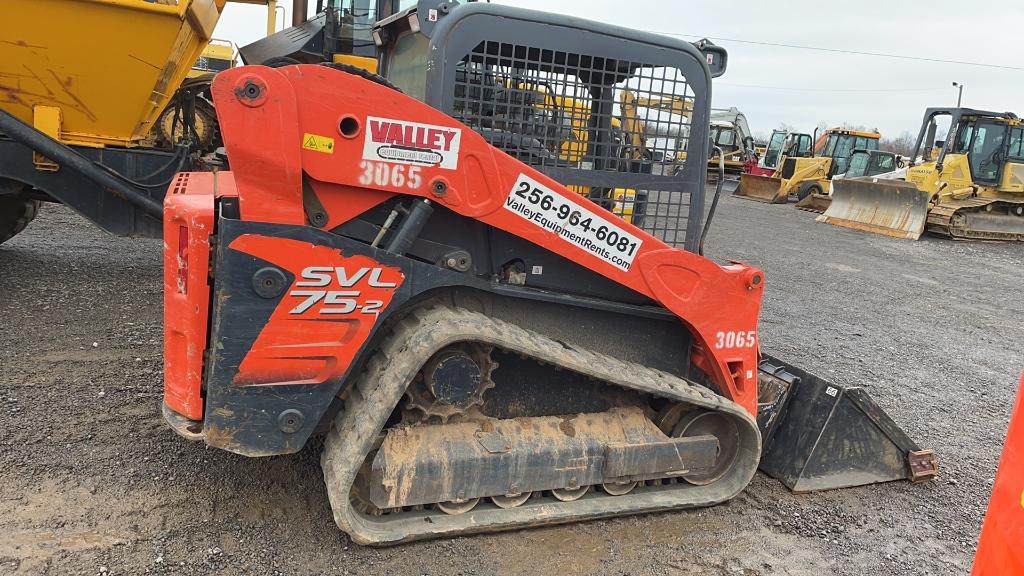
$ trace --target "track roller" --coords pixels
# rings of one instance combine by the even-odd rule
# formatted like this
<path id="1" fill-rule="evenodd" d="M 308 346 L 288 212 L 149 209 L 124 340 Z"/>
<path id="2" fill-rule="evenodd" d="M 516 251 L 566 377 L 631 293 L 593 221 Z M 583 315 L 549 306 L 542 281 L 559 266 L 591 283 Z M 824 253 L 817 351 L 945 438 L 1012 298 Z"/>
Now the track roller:
<path id="1" fill-rule="evenodd" d="M 525 492 L 520 494 L 500 496 L 491 496 L 490 499 L 492 503 L 502 509 L 515 508 L 525 503 L 531 496 L 533 492 Z"/>

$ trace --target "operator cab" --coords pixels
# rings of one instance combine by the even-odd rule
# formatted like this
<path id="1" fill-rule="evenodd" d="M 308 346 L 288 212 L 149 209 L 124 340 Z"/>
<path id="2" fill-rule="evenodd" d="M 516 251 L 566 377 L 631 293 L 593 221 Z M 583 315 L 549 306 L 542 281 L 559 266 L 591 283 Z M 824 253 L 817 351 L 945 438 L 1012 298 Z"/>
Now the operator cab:
<path id="1" fill-rule="evenodd" d="M 1004 175 L 1004 167 L 1008 164 L 1024 164 L 1024 124 L 1012 113 L 989 112 L 962 108 L 931 108 L 926 111 L 925 120 L 915 148 L 915 155 L 925 145 L 934 142 L 937 146 L 924 149 L 921 156 L 925 162 L 935 160 L 939 167 L 943 166 L 947 154 L 966 155 L 973 183 L 1000 188 Z M 936 139 L 937 119 L 949 118 L 949 128 L 945 142 Z M 937 160 L 935 157 L 934 148 L 938 148 Z"/>
<path id="2" fill-rule="evenodd" d="M 1008 150 L 1010 155 L 1021 156 L 1020 146 L 1022 127 L 1012 128 L 1001 119 L 969 117 L 959 123 L 956 136 L 953 142 L 951 153 L 968 155 L 972 181 L 993 185 L 999 183 L 1005 141 L 1012 130 L 1011 142 L 1016 141 L 1013 151 Z"/>
<path id="3" fill-rule="evenodd" d="M 891 172 L 904 167 L 904 162 L 900 157 L 891 152 L 863 149 L 855 149 L 851 155 L 848 168 L 845 173 L 844 178 L 868 177 Z"/>
<path id="4" fill-rule="evenodd" d="M 740 149 L 740 147 L 736 140 L 736 132 L 734 127 L 729 124 L 724 123 L 720 124 L 711 124 L 710 140 L 714 146 L 721 148 L 724 154 L 728 155 Z"/>
<path id="5" fill-rule="evenodd" d="M 821 156 L 829 157 L 833 159 L 829 172 L 829 177 L 847 172 L 850 167 L 850 163 L 854 150 L 858 149 L 868 151 L 878 150 L 879 134 L 875 133 L 834 129 L 829 131 Z"/>
<path id="6" fill-rule="evenodd" d="M 811 135 L 802 133 L 792 133 L 782 130 L 774 130 L 765 151 L 763 161 L 764 168 L 778 168 L 783 157 L 798 158 L 813 157 L 813 151 Z"/>

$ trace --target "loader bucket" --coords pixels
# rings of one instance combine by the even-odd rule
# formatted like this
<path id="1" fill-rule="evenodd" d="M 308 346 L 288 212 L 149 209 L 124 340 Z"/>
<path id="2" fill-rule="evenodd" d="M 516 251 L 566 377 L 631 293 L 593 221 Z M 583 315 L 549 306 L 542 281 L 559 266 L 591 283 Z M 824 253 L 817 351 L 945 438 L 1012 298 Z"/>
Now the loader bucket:
<path id="1" fill-rule="evenodd" d="M 933 451 L 920 449 L 907 435 L 868 395 L 861 387 L 846 387 L 831 383 L 768 356 L 762 356 L 759 373 L 760 390 L 758 423 L 762 431 L 761 471 L 779 480 L 793 492 L 799 493 L 848 487 L 905 479 L 917 482 L 937 476 L 937 463 Z"/>
<path id="2" fill-rule="evenodd" d="M 902 180 L 866 179 L 844 179 L 833 181 L 832 204 L 817 221 L 893 237 L 917 240 L 924 231 L 929 207 L 930 193 L 920 190 L 913 184 Z"/>
<path id="3" fill-rule="evenodd" d="M 829 208 L 832 202 L 831 196 L 824 194 L 813 194 L 813 192 L 797 202 L 795 206 L 798 209 L 816 213 L 823 213 Z"/>
<path id="4" fill-rule="evenodd" d="M 788 202 L 788 193 L 782 190 L 782 180 L 777 178 L 766 176 L 758 176 L 751 174 L 742 174 L 739 185 L 733 193 L 733 195 L 763 202 L 776 204 Z"/>

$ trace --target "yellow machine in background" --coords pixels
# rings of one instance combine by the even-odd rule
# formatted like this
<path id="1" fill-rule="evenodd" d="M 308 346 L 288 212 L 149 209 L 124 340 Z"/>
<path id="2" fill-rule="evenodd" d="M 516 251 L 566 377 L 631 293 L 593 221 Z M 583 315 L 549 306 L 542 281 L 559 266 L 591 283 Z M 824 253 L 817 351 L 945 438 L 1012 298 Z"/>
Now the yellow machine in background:
<path id="1" fill-rule="evenodd" d="M 901 238 L 918 239 L 924 231 L 957 239 L 1024 240 L 1024 123 L 1013 113 L 990 112 L 960 108 L 930 108 L 926 111 L 912 159 L 922 158 L 923 162 L 908 168 L 905 180 L 860 179 L 835 181 L 831 207 L 817 220 L 837 225 Z M 935 158 L 936 118 L 950 117 L 950 125 L 945 142 Z"/>
<path id="2" fill-rule="evenodd" d="M 217 39 L 211 39 L 210 43 L 204 49 L 199 57 L 193 65 L 188 74 L 189 79 L 209 73 L 214 73 L 234 67 L 237 63 L 237 50 L 233 43 L 227 40 Z"/>
<path id="3" fill-rule="evenodd" d="M 668 172 L 685 157 L 685 151 L 677 151 L 672 158 L 655 158 L 647 141 L 648 137 L 680 138 L 679 130 L 665 130 L 663 125 L 681 125 L 689 122 L 694 103 L 684 97 L 670 94 L 653 94 L 638 97 L 628 88 L 618 90 L 619 115 L 611 121 L 613 136 L 621 150 L 622 161 L 640 163 L 643 169 L 649 170 L 656 164 Z M 538 141 L 561 162 L 576 165 L 586 162 L 590 136 L 591 103 L 586 97 L 561 95 L 551 86 L 560 84 L 557 78 L 550 82 L 535 78 L 512 78 L 499 81 L 502 86 L 515 92 L 533 94 L 531 106 L 543 114 L 524 123 L 544 133 L 538 136 Z M 601 204 L 614 213 L 634 223 L 634 212 L 645 200 L 645 193 L 631 189 L 619 188 L 598 191 L 586 186 L 570 185 L 568 188 Z M 660 123 L 659 111 L 668 114 L 673 121 Z"/>
<path id="4" fill-rule="evenodd" d="M 0 147 L 0 244 L 23 230 L 37 213 L 42 201 L 62 202 L 111 233 L 126 236 L 159 236 L 159 202 L 175 172 L 213 151 L 216 146 L 216 118 L 208 93 L 212 72 L 234 65 L 234 48 L 228 43 L 211 39 L 227 1 L 267 6 L 267 33 L 274 32 L 277 0 L 8 0 L 3 3 L 3 40 L 0 44 L 0 117 L 6 126 Z M 44 155 L 25 143 L 47 140 L 59 147 Z M 81 174 L 100 171 L 113 179 L 102 186 Z M 122 202 L 110 201 L 106 190 L 116 189 Z M 79 169 L 68 168 L 69 162 L 79 164 Z"/>
<path id="5" fill-rule="evenodd" d="M 756 161 L 758 157 L 758 152 L 755 146 L 751 130 L 743 113 L 734 107 L 724 109 L 712 109 L 711 115 L 710 136 L 711 145 L 720 148 L 723 153 L 723 160 L 726 173 L 733 176 L 740 175 L 743 171 L 748 162 Z M 708 169 L 710 174 L 716 172 L 718 167 L 717 159 L 712 157 L 709 161 Z"/>
<path id="6" fill-rule="evenodd" d="M 794 205 L 798 209 L 816 213 L 824 213 L 831 204 L 831 196 L 833 188 L 839 180 L 872 177 L 879 179 L 900 179 L 905 177 L 906 171 L 905 161 L 898 155 L 890 151 L 856 149 L 853 153 L 846 171 L 842 173 L 834 174 L 829 185 L 828 193 L 822 194 L 813 193 L 805 196 Z"/>
<path id="7" fill-rule="evenodd" d="M 854 150 L 877 150 L 880 134 L 873 132 L 867 132 L 837 128 L 826 130 L 823 148 L 810 157 L 797 157 L 786 155 L 772 176 L 759 176 L 752 174 L 742 174 L 741 183 L 733 195 L 770 203 L 787 203 L 791 195 L 796 195 L 800 199 L 812 194 L 823 194 L 832 176 L 845 172 Z"/>
<path id="8" fill-rule="evenodd" d="M 5 28 L 17 33 L 11 41 L 0 42 L 0 107 L 62 143 L 89 147 L 138 145 L 149 132 L 211 40 L 214 29 L 227 0 L 191 0 L 148 2 L 141 0 L 8 0 L 4 6 Z M 274 0 L 237 0 L 252 4 L 274 4 Z"/>

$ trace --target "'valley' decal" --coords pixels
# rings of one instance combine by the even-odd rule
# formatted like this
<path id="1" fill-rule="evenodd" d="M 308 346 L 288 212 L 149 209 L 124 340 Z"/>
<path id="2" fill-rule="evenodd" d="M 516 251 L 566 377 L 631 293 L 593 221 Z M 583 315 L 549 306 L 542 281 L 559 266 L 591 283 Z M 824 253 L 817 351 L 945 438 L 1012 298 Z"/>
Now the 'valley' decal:
<path id="1" fill-rule="evenodd" d="M 364 160 L 378 161 L 434 167 L 451 170 L 457 170 L 462 129 L 368 116 L 365 133 L 363 155 Z"/>

